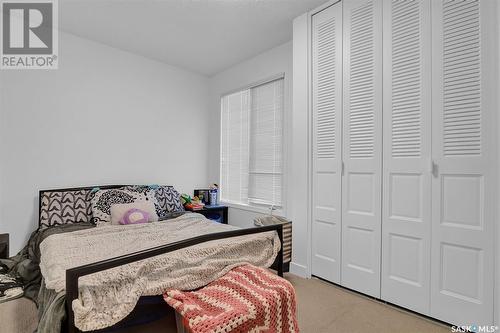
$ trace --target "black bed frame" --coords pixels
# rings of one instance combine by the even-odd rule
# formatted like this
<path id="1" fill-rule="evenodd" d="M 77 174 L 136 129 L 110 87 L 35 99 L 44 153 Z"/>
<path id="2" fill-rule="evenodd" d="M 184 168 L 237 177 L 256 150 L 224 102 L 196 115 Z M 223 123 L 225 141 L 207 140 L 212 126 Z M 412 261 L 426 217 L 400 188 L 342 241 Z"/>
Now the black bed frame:
<path id="1" fill-rule="evenodd" d="M 74 326 L 74 314 L 72 308 L 72 301 L 78 298 L 78 279 L 84 276 L 131 263 L 159 255 L 171 252 L 202 243 L 216 240 L 260 233 L 272 231 L 276 231 L 278 235 L 281 245 L 277 258 L 271 267 L 276 269 L 278 275 L 283 277 L 283 236 L 282 225 L 272 225 L 268 226 L 241 229 L 202 235 L 195 237 L 137 252 L 69 269 L 66 272 L 66 311 L 67 315 L 66 322 L 62 328 L 63 332 L 73 333 L 81 331 Z M 105 186 L 97 186 L 42 190 L 39 193 L 39 210 L 41 210 L 41 201 L 44 192 L 90 190 L 96 187 L 103 189 L 110 189 L 123 187 L 127 185 L 107 185 Z"/>

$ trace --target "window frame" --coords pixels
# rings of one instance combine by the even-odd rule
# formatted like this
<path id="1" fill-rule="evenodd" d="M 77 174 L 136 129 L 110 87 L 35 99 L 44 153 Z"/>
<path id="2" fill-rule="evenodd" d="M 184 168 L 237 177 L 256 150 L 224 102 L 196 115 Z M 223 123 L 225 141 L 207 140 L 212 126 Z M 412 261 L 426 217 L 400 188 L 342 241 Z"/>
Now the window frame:
<path id="1" fill-rule="evenodd" d="M 221 203 L 229 207 L 256 213 L 269 214 L 272 209 L 273 214 L 280 215 L 285 215 L 287 199 L 286 182 L 288 173 L 287 152 L 287 119 L 286 112 L 288 104 L 286 101 L 288 96 L 287 87 L 287 83 L 285 73 L 282 72 L 266 78 L 223 93 L 219 97 L 219 116 L 220 120 L 219 137 L 219 154 L 218 158 L 219 166 L 219 184 L 221 184 L 222 174 L 222 165 L 221 161 L 222 155 L 222 126 L 223 119 L 222 116 L 222 99 L 226 96 L 246 90 L 248 90 L 279 80 L 283 80 L 283 98 L 282 131 L 282 169 L 281 176 L 282 180 L 281 193 L 281 205 L 277 206 L 264 204 L 252 203 L 247 204 L 239 202 L 224 200 L 221 199 Z"/>

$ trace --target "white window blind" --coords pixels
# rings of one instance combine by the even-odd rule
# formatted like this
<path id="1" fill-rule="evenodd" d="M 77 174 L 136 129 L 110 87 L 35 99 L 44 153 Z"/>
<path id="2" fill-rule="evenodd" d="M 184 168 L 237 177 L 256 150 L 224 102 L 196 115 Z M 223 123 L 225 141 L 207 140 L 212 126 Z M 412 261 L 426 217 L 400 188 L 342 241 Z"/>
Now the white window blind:
<path id="1" fill-rule="evenodd" d="M 283 125 L 284 93 L 283 77 L 254 87 L 223 96 L 221 102 L 221 199 L 226 202 L 254 205 L 269 205 L 282 206 L 283 172 Z"/>

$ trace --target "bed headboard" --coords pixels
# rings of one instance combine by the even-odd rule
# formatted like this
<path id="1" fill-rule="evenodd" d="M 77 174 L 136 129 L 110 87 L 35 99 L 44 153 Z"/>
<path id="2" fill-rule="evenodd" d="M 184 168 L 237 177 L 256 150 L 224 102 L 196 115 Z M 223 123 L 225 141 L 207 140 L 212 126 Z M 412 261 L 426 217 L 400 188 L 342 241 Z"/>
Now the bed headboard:
<path id="1" fill-rule="evenodd" d="M 180 199 L 180 195 L 173 186 L 167 185 L 98 185 L 92 186 L 44 190 L 39 191 L 39 219 L 38 224 L 40 228 L 72 223 L 91 222 L 93 223 L 99 220 L 99 217 L 95 217 L 92 212 L 91 201 L 94 197 L 94 189 L 105 190 L 119 189 L 125 187 L 134 187 L 133 189 L 129 188 L 127 190 L 145 195 L 151 191 L 155 201 L 155 207 L 159 218 L 164 218 L 175 212 L 185 211 Z"/>
<path id="2" fill-rule="evenodd" d="M 94 188 L 105 189 L 110 189 L 119 188 L 130 185 L 100 185 L 96 186 L 91 186 L 66 188 L 39 190 L 39 203 L 38 226 L 40 228 L 44 220 L 51 221 L 54 225 L 67 223 L 66 220 L 70 219 L 91 221 L 92 216 L 90 208 L 90 200 L 89 195 Z M 48 214 L 57 210 L 61 214 Z"/>

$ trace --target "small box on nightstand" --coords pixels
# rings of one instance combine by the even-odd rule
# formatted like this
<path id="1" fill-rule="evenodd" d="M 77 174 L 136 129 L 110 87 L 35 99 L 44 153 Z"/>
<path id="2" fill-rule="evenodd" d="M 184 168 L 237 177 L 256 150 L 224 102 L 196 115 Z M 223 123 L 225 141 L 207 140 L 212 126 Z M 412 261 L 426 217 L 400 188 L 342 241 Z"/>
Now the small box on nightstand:
<path id="1" fill-rule="evenodd" d="M 0 258 L 3 259 L 8 258 L 9 256 L 9 234 L 0 234 Z"/>

